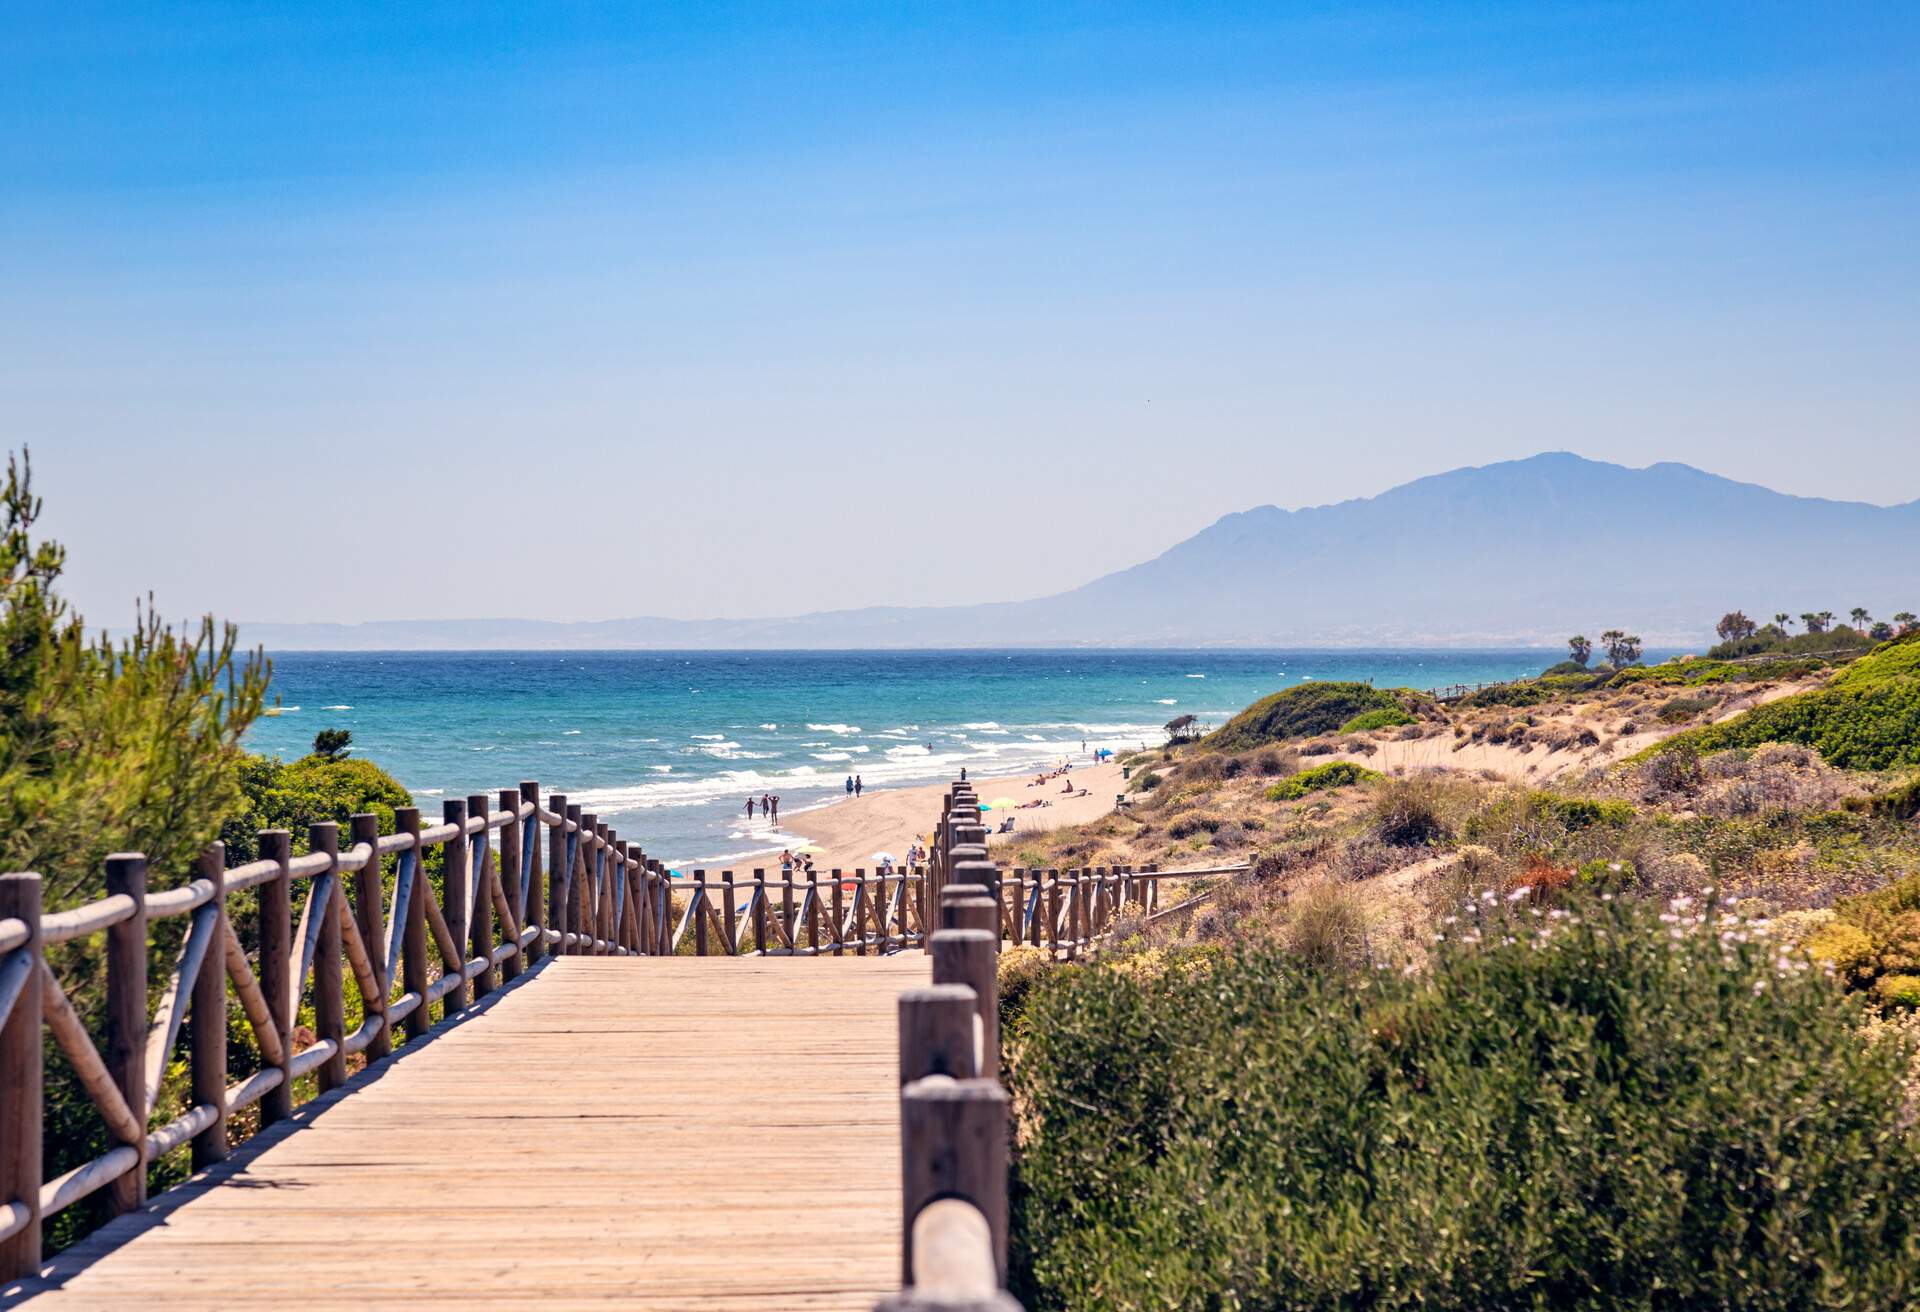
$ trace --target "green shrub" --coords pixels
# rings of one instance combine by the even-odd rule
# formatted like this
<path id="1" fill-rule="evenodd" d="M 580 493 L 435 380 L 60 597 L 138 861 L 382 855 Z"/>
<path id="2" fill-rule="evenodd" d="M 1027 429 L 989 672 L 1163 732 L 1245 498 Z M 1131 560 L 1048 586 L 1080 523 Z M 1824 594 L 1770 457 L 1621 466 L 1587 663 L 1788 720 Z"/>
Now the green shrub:
<path id="1" fill-rule="evenodd" d="M 1874 770 L 1920 765 L 1920 641 L 1920 631 L 1881 645 L 1840 672 L 1826 687 L 1791 696 L 1753 709 L 1720 724 L 1698 729 L 1668 742 L 1670 747 L 1683 739 L 1699 751 L 1754 746 L 1771 741 L 1796 742 L 1815 748 L 1829 764 L 1850 769 Z"/>
<path id="2" fill-rule="evenodd" d="M 342 825 L 342 845 L 346 844 L 345 826 L 352 814 L 370 812 L 378 816 L 382 833 L 393 833 L 395 808 L 412 805 L 409 790 L 370 760 L 311 755 L 288 762 L 254 754 L 243 758 L 238 769 L 242 800 L 222 825 L 221 838 L 226 842 L 230 865 L 255 860 L 258 830 L 272 828 L 290 829 L 298 852 L 305 850 L 309 825 L 332 820 Z M 422 822 L 438 823 L 437 817 Z"/>
<path id="3" fill-rule="evenodd" d="M 1712 709 L 1715 703 L 1705 698 L 1686 696 L 1678 696 L 1670 699 L 1660 706 L 1656 717 L 1666 724 L 1677 724 L 1696 717 Z"/>
<path id="4" fill-rule="evenodd" d="M 1355 716 L 1340 726 L 1337 732 L 1344 734 L 1368 732 L 1385 728 L 1413 724 L 1416 720 L 1399 705 L 1391 707 L 1381 707 Z"/>
<path id="5" fill-rule="evenodd" d="M 1265 797 L 1270 801 L 1285 801 L 1296 800 L 1314 791 L 1341 787 L 1382 777 L 1377 773 L 1348 761 L 1334 761 L 1296 773 L 1275 783 L 1266 790 Z"/>
<path id="6" fill-rule="evenodd" d="M 1143 792 L 1152 790 L 1162 784 L 1162 776 L 1150 770 L 1143 773 L 1132 781 L 1134 790 Z"/>
<path id="7" fill-rule="evenodd" d="M 1632 822 L 1635 814 L 1633 806 L 1625 801 L 1592 799 L 1542 792 L 1531 795 L 1530 808 L 1538 814 L 1549 814 L 1572 832 L 1598 825 L 1620 828 Z"/>
<path id="8" fill-rule="evenodd" d="M 1633 862 L 1622 858 L 1595 858 L 1582 863 L 1577 869 L 1576 877 L 1581 884 L 1608 891 L 1616 891 L 1632 888 L 1638 874 Z"/>
<path id="9" fill-rule="evenodd" d="M 1883 1004 L 1905 1010 L 1911 1010 L 1920 1007 L 1920 976 L 1909 974 L 1884 976 L 1876 982 L 1874 992 Z"/>
<path id="10" fill-rule="evenodd" d="M 1829 686 L 1838 689 L 1860 691 L 1884 685 L 1895 680 L 1920 677 L 1920 629 L 1884 643 L 1837 674 Z"/>
<path id="11" fill-rule="evenodd" d="M 1253 703 L 1204 740 L 1209 747 L 1227 751 L 1241 751 L 1279 741 L 1330 733 L 1367 711 L 1403 708 L 1395 694 L 1358 682 L 1312 682 L 1284 690 Z"/>
<path id="12" fill-rule="evenodd" d="M 1804 633 L 1792 636 L 1771 624 L 1749 637 L 1720 643 L 1708 651 L 1709 658 L 1723 660 L 1761 655 L 1805 655 L 1863 651 L 1873 645 L 1868 637 L 1849 626 L 1842 625 L 1823 633 Z"/>
<path id="13" fill-rule="evenodd" d="M 1843 808 L 1849 811 L 1864 812 L 1896 821 L 1903 821 L 1920 817 L 1920 775 L 1916 775 L 1903 783 L 1865 798 L 1849 798 L 1844 801 Z"/>
<path id="14" fill-rule="evenodd" d="M 1190 812 L 1172 820 L 1167 827 L 1168 837 L 1177 840 L 1185 839 L 1204 832 L 1210 835 L 1219 829 L 1225 822 L 1221 816 L 1206 812 Z"/>
<path id="15" fill-rule="evenodd" d="M 1902 1308 L 1920 1283 L 1920 1147 L 1903 1120 L 1901 1073 L 1911 1054 L 1901 1040 L 1863 1044 L 1851 1008 L 1818 972 L 1779 972 L 1770 943 L 1671 928 L 1637 899 L 1576 899 L 1549 939 L 1531 932 L 1543 919 L 1490 920 L 1484 945 L 1439 943 L 1430 973 L 1315 971 L 1277 951 L 1222 957 L 1209 969 L 1151 978 L 1098 966 L 1056 976 L 1030 1000 L 1008 1062 L 1017 1124 L 1013 1202 L 1013 1289 L 1028 1309 Z"/>
<path id="16" fill-rule="evenodd" d="M 1054 963 L 1045 949 L 1028 946 L 1012 946 L 999 955 L 997 969 L 997 989 L 1001 1028 L 1011 1032 L 1018 1023 L 1032 994 L 1050 971 L 1072 968 L 1063 963 Z"/>
<path id="17" fill-rule="evenodd" d="M 1450 828 L 1442 814 L 1436 786 L 1429 780 L 1389 779 L 1375 798 L 1372 813 L 1372 831 L 1380 841 L 1395 846 L 1421 846 L 1437 842 L 1450 836 Z"/>
<path id="18" fill-rule="evenodd" d="M 1873 941 L 1865 931 L 1852 924 L 1836 920 L 1820 926 L 1810 935 L 1805 945 L 1808 955 L 1817 962 L 1831 967 L 1836 975 L 1844 979 L 1870 972 L 1873 953 Z"/>
<path id="19" fill-rule="evenodd" d="M 1797 742 L 1817 749 L 1828 763 L 1843 768 L 1871 770 L 1920 765 L 1920 679 L 1903 679 L 1857 691 L 1833 687 L 1798 694 L 1750 710 L 1723 723 L 1696 731 L 1691 743 L 1701 751 L 1755 746 L 1768 742 Z"/>

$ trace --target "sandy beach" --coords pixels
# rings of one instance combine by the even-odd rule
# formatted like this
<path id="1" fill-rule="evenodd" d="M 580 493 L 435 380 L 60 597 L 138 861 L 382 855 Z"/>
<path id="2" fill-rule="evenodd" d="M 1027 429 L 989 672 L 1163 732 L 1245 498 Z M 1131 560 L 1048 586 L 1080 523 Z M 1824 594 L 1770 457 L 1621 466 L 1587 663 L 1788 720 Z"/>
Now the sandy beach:
<path id="1" fill-rule="evenodd" d="M 937 818 L 946 783 L 870 791 L 857 798 L 781 818 L 782 829 L 802 835 L 820 847 L 813 857 L 819 869 L 871 868 L 874 853 L 884 851 L 902 859 L 915 838 L 925 839 Z M 991 845 L 1014 844 L 1022 834 L 1088 821 L 1110 812 L 1123 785 L 1118 764 L 1076 765 L 1064 779 L 1052 779 L 1044 786 L 1033 786 L 1037 771 L 1015 776 L 973 777 L 979 797 L 989 804 L 1002 797 L 1013 800 L 1017 809 L 988 811 L 989 828 L 997 828 L 1007 814 L 1017 818 L 1014 833 L 990 835 Z M 1046 806 L 1019 811 L 1018 804 L 1044 799 Z M 1068 796 L 1061 789 L 1070 780 L 1076 795 Z"/>

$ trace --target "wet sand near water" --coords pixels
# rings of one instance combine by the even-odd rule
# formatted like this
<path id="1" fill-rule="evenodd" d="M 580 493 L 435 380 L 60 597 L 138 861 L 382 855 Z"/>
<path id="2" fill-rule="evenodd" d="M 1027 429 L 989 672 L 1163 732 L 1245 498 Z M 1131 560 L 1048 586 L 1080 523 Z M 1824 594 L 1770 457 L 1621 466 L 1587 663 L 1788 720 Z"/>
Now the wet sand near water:
<path id="1" fill-rule="evenodd" d="M 813 855 L 817 870 L 873 868 L 875 852 L 885 851 L 902 861 L 915 838 L 925 839 L 937 819 L 947 783 L 869 791 L 862 796 L 782 818 L 781 827 L 820 845 Z M 1096 819 L 1112 811 L 1116 795 L 1125 787 L 1118 764 L 1075 765 L 1066 777 L 1049 780 L 1044 787 L 1032 787 L 1038 771 L 1015 776 L 978 776 L 971 779 L 983 803 L 1005 797 L 1017 804 L 1043 800 L 1050 805 L 1024 810 L 989 810 L 985 817 L 991 832 L 1010 814 L 1017 819 L 1013 834 L 990 834 L 991 845 L 1007 845 L 1023 834 Z M 1061 789 L 1070 780 L 1076 794 L 1085 789 L 1087 796 L 1068 796 Z"/>

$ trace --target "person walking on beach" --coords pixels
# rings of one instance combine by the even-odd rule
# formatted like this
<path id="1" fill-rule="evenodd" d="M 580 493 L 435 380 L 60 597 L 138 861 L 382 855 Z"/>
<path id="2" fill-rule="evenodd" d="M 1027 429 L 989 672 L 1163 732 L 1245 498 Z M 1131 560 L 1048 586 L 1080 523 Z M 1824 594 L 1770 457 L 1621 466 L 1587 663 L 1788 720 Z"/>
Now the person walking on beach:
<path id="1" fill-rule="evenodd" d="M 853 781 L 853 792 L 857 798 L 863 791 L 863 780 L 859 775 L 855 775 Z"/>
<path id="2" fill-rule="evenodd" d="M 764 793 L 760 799 L 762 815 L 771 820 L 773 815 L 770 797 L 770 795 Z"/>
<path id="3" fill-rule="evenodd" d="M 750 795 L 746 801 L 746 814 L 748 819 L 751 820 L 755 817 L 755 799 Z"/>
<path id="4" fill-rule="evenodd" d="M 854 777 L 850 774 L 845 781 L 845 790 L 849 797 L 853 796 L 856 790 Z"/>
<path id="5" fill-rule="evenodd" d="M 778 813 L 779 797 L 773 794 L 768 801 L 769 808 L 768 815 L 771 821 L 776 824 L 778 823 Z"/>

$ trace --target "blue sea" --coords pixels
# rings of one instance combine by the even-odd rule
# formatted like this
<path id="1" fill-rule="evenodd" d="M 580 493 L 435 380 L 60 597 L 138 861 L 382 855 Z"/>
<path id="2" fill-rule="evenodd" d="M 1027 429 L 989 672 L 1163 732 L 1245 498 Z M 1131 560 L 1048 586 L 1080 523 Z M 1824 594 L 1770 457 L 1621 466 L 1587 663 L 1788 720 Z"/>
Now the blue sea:
<path id="1" fill-rule="evenodd" d="M 1163 742 L 1165 722 L 1187 712 L 1216 725 L 1262 695 L 1311 680 L 1370 680 L 1380 686 L 1434 687 L 1535 674 L 1558 655 L 1536 649 L 1505 651 L 1099 651 L 274 653 L 271 689 L 281 708 L 250 731 L 249 747 L 290 759 L 307 752 L 318 729 L 351 730 L 354 753 L 377 762 L 406 784 L 430 819 L 444 800 L 537 778 L 546 792 L 560 791 L 670 863 L 714 864 L 799 841 L 743 814 L 747 795 L 779 794 L 782 818 L 844 798 L 844 779 L 856 772 L 868 789 L 936 782 L 958 774 L 1014 773 L 1102 746 L 1122 750 Z"/>

